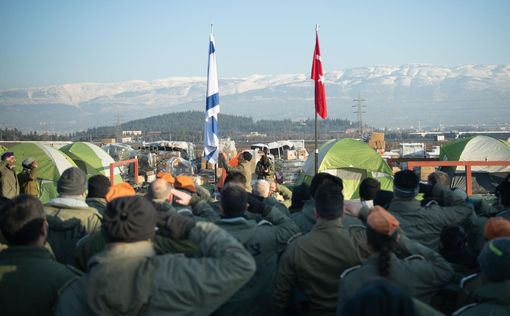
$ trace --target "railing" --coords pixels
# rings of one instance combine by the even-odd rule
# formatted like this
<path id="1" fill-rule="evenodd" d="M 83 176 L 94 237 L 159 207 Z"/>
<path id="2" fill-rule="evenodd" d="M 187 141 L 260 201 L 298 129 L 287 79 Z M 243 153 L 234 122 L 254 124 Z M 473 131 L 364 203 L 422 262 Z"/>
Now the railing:
<path id="1" fill-rule="evenodd" d="M 110 166 L 110 180 L 112 187 L 115 183 L 114 182 L 114 168 L 119 166 L 126 165 L 133 163 L 134 163 L 135 168 L 134 169 L 134 179 L 135 183 L 138 183 L 138 172 L 139 174 L 138 167 L 138 159 L 132 159 L 128 160 L 111 163 Z"/>
<path id="2" fill-rule="evenodd" d="M 412 170 L 416 167 L 423 167 L 427 166 L 429 167 L 448 166 L 452 167 L 463 166 L 465 167 L 466 179 L 466 192 L 468 196 L 472 196 L 472 177 L 471 166 L 510 166 L 510 161 L 409 161 L 407 164 L 408 169 Z"/>

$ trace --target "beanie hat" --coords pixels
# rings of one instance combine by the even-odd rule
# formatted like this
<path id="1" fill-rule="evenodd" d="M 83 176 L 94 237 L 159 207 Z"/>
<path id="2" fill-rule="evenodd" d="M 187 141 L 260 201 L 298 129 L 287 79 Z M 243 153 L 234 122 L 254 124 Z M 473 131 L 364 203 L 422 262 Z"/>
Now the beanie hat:
<path id="1" fill-rule="evenodd" d="M 26 159 L 22 162 L 22 166 L 25 168 L 29 168 L 31 164 L 35 161 L 33 158 L 30 157 Z"/>
<path id="2" fill-rule="evenodd" d="M 105 197 L 106 201 L 109 202 L 117 198 L 123 197 L 134 196 L 136 195 L 136 191 L 134 189 L 130 184 L 126 182 L 122 182 L 111 187 Z"/>
<path id="3" fill-rule="evenodd" d="M 65 170 L 60 177 L 57 183 L 57 193 L 65 195 L 81 195 L 86 191 L 87 187 L 87 177 L 85 173 L 80 169 L 76 167 L 72 167 Z"/>
<path id="4" fill-rule="evenodd" d="M 88 192 L 87 197 L 90 198 L 105 198 L 105 197 L 109 190 L 111 185 L 110 181 L 106 176 L 102 175 L 96 175 L 89 178 L 88 183 Z"/>
<path id="5" fill-rule="evenodd" d="M 152 238 L 155 233 L 155 228 L 157 220 L 157 214 L 155 209 L 151 202 L 140 196 L 130 196 L 117 198 L 107 204 L 103 217 L 103 223 L 102 228 L 109 242 L 133 242 L 145 240 Z"/>
<path id="6" fill-rule="evenodd" d="M 14 153 L 12 152 L 6 152 L 2 154 L 1 159 L 1 160 L 5 160 L 9 158 L 10 157 L 14 156 Z"/>
<path id="7" fill-rule="evenodd" d="M 168 182 L 168 183 L 173 185 L 175 182 L 175 178 L 169 173 L 164 172 L 160 172 L 155 176 L 158 178 L 164 179 L 164 180 Z"/>
<path id="8" fill-rule="evenodd" d="M 396 173 L 394 177 L 394 188 L 393 192 L 396 197 L 405 198 L 414 198 L 419 192 L 419 179 L 417 175 L 413 171 L 409 170 L 404 170 Z"/>
<path id="9" fill-rule="evenodd" d="M 485 225 L 484 232 L 484 236 L 486 240 L 491 240 L 500 237 L 510 237 L 510 221 L 507 220 L 501 217 L 493 217 L 488 220 Z"/>
<path id="10" fill-rule="evenodd" d="M 192 178 L 188 176 L 178 176 L 176 177 L 175 178 L 175 188 L 179 189 L 183 189 L 189 191 L 193 193 L 196 193 L 196 188 Z"/>
<path id="11" fill-rule="evenodd" d="M 368 226 L 378 233 L 383 234 L 388 236 L 392 236 L 396 232 L 398 228 L 400 223 L 396 218 L 383 208 L 379 206 L 375 206 L 369 214 L 367 218 L 367 222 Z"/>
<path id="12" fill-rule="evenodd" d="M 478 258 L 478 261 L 482 272 L 489 281 L 502 281 L 510 279 L 510 269 L 507 268 L 510 264 L 510 237 L 504 237 L 502 238 L 497 238 L 490 241 L 484 246 Z"/>

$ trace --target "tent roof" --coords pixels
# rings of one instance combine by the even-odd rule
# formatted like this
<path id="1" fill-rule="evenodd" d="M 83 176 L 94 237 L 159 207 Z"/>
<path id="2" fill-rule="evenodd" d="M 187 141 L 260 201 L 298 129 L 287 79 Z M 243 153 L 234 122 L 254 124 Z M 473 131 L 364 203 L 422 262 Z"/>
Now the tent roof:
<path id="1" fill-rule="evenodd" d="M 510 161 L 510 147 L 502 141 L 489 136 L 479 135 L 477 136 L 471 137 L 451 142 L 441 146 L 440 156 L 441 160 L 456 161 Z M 472 171 L 503 172 L 510 172 L 510 167 L 500 166 L 502 167 L 473 167 Z M 457 170 L 464 169 L 463 167 L 458 167 Z"/>
<path id="2" fill-rule="evenodd" d="M 357 140 L 347 138 L 338 140 L 337 139 L 331 140 L 322 145 L 319 151 L 319 172 L 324 170 L 346 168 L 353 168 L 369 170 L 370 171 L 384 173 L 392 175 L 392 171 L 382 157 L 370 147 L 366 144 Z M 314 175 L 314 155 L 310 155 L 305 163 L 304 168 L 305 173 L 309 175 Z"/>
<path id="3" fill-rule="evenodd" d="M 21 164 L 23 160 L 29 157 L 33 158 L 37 161 L 39 166 L 38 170 L 37 177 L 46 180 L 57 181 L 61 174 L 67 169 L 71 167 L 76 167 L 76 165 L 71 158 L 70 158 L 65 154 L 55 148 L 39 143 L 21 143 L 9 148 L 13 151 L 17 158 L 16 170 L 20 172 L 22 168 Z"/>
<path id="4" fill-rule="evenodd" d="M 94 175 L 101 174 L 109 177 L 109 168 L 110 164 L 115 162 L 113 158 L 101 148 L 89 142 L 74 142 L 76 143 L 69 144 L 59 149 L 74 160 L 77 165 L 81 168 L 89 175 Z M 123 181 L 120 177 L 120 170 L 116 167 L 114 172 L 117 178 L 116 181 Z"/>

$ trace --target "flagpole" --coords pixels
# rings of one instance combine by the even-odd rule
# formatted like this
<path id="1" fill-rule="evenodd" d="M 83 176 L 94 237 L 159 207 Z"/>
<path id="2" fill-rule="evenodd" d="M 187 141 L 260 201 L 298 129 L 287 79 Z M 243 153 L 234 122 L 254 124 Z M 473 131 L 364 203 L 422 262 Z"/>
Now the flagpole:
<path id="1" fill-rule="evenodd" d="M 218 183 L 218 179 L 217 170 L 218 163 L 216 162 L 215 161 L 214 168 L 214 186 L 216 187 Z M 212 22 L 210 25 L 211 30 L 210 31 L 211 34 L 214 34 L 213 30 L 214 26 Z M 219 150 L 219 148 L 216 149 Z"/>
<path id="2" fill-rule="evenodd" d="M 319 152 L 318 147 L 318 131 L 317 124 L 318 126 L 317 112 L 317 108 L 316 110 L 314 106 L 315 118 L 315 122 L 314 126 L 315 132 L 314 153 L 314 169 L 315 173 L 313 174 L 317 174 L 318 172 L 318 156 Z M 317 23 L 315 29 L 317 35 L 319 29 L 319 25 Z"/>
<path id="3" fill-rule="evenodd" d="M 315 147 L 314 154 L 314 158 L 315 174 L 319 173 L 318 172 L 318 157 L 319 153 L 318 146 L 318 133 L 317 126 L 318 122 L 317 115 L 317 111 L 315 111 L 315 144 L 314 149 Z"/>

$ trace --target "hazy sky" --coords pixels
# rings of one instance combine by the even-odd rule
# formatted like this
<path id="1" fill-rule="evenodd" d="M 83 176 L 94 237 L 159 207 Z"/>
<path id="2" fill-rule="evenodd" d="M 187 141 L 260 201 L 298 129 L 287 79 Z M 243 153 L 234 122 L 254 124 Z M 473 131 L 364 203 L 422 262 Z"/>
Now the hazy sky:
<path id="1" fill-rule="evenodd" d="M 453 66 L 463 64 L 510 64 L 510 0 L 453 1 L 438 0 L 416 1 L 266 1 L 199 1 L 189 0 L 145 1 L 113 1 L 107 0 L 65 1 L 39 0 L 28 1 L 0 0 L 0 88 L 9 88 L 77 82 L 111 82 L 135 79 L 150 80 L 174 76 L 206 76 L 210 23 L 214 23 L 219 77 L 242 77 L 255 74 L 309 73 L 312 59 L 315 23 L 321 24 L 320 37 L 324 69 L 328 71 L 368 65 L 400 65 L 408 63 L 428 63 L 443 66 Z"/>

